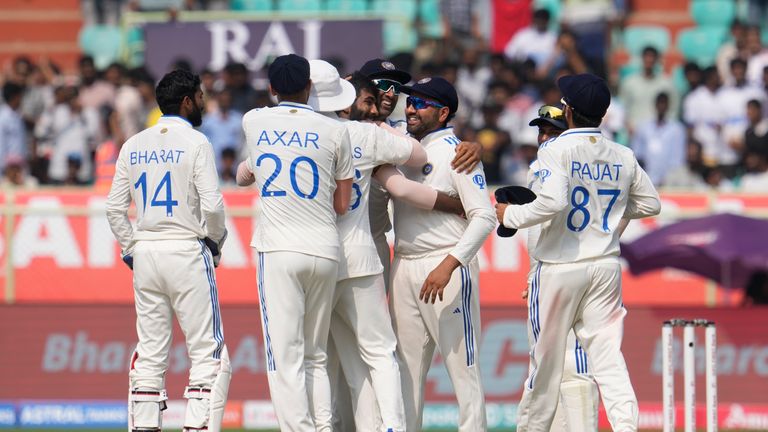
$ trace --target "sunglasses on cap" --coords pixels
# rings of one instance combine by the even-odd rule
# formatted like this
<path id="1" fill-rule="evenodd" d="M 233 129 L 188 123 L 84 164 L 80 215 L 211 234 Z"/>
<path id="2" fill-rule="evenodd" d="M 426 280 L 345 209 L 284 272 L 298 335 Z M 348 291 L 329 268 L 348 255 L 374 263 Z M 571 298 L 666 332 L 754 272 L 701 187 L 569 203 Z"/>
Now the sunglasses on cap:
<path id="1" fill-rule="evenodd" d="M 372 81 L 377 89 L 385 93 L 391 90 L 395 95 L 399 95 L 401 90 L 402 84 L 396 81 L 387 79 L 374 79 Z"/>
<path id="2" fill-rule="evenodd" d="M 432 101 L 423 99 L 415 96 L 409 96 L 406 100 L 406 106 L 413 106 L 415 110 L 420 110 L 429 107 L 434 107 L 438 109 L 445 107 L 446 106 L 436 102 Z"/>
<path id="3" fill-rule="evenodd" d="M 546 105 L 539 107 L 538 114 L 539 118 L 549 118 L 555 120 L 563 120 L 563 116 L 564 114 L 562 109 L 553 106 Z"/>

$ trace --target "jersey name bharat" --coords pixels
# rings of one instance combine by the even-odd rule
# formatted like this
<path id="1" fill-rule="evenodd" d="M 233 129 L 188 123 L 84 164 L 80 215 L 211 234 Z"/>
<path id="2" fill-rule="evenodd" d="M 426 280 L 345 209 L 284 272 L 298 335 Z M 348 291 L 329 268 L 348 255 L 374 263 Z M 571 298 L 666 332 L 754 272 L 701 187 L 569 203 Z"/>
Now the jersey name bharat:
<path id="1" fill-rule="evenodd" d="M 136 227 L 133 240 L 141 240 L 201 238 L 207 236 L 201 212 L 199 195 L 193 183 L 195 164 L 200 152 L 209 150 L 210 145 L 204 135 L 193 128 L 190 123 L 180 117 L 164 116 L 159 119 L 157 124 L 133 136 L 124 144 L 119 156 L 126 168 L 131 186 L 130 191 L 131 197 L 136 204 L 137 214 Z"/>
<path id="2" fill-rule="evenodd" d="M 339 280 L 382 273 L 383 269 L 374 243 L 369 221 L 369 201 L 373 169 L 377 166 L 384 164 L 400 165 L 410 158 L 412 144 L 408 138 L 395 135 L 371 123 L 363 123 L 355 121 L 342 121 L 349 133 L 351 145 L 352 161 L 355 170 L 350 205 L 347 213 L 338 218 L 338 228 L 343 252 L 339 264 Z"/>
<path id="3" fill-rule="evenodd" d="M 442 212 L 422 210 L 395 199 L 394 203 L 395 253 L 400 256 L 414 258 L 444 254 L 457 244 L 467 228 L 468 221 L 457 215 Z M 455 155 L 455 147 L 461 142 L 453 133 L 452 127 L 435 131 L 423 138 L 421 142 L 427 153 L 428 162 L 420 168 L 400 167 L 406 177 L 429 186 L 438 191 L 454 197 L 459 196 L 452 177 L 451 162 Z"/>
<path id="4" fill-rule="evenodd" d="M 619 238 L 616 230 L 627 206 L 631 187 L 638 166 L 632 150 L 604 138 L 597 129 L 577 129 L 564 132 L 558 138 L 542 145 L 552 156 L 549 160 L 560 161 L 559 165 L 546 166 L 539 158 L 539 170 L 535 180 L 542 187 L 553 174 L 550 170 L 563 170 L 557 174 L 567 179 L 567 207 L 541 228 L 541 234 L 533 252 L 533 258 L 545 262 L 562 263 L 619 255 Z"/>
<path id="5" fill-rule="evenodd" d="M 339 155 L 345 135 L 344 126 L 340 123 L 316 113 L 306 105 L 282 103 L 276 107 L 251 110 L 243 117 L 243 127 L 245 132 L 249 167 L 254 174 L 260 198 L 257 205 L 257 221 L 251 244 L 258 252 L 291 251 L 337 260 L 339 256 L 339 238 L 336 226 L 336 214 L 333 207 L 333 194 L 336 187 L 337 158 L 343 156 L 349 158 L 348 149 L 346 155 Z"/>

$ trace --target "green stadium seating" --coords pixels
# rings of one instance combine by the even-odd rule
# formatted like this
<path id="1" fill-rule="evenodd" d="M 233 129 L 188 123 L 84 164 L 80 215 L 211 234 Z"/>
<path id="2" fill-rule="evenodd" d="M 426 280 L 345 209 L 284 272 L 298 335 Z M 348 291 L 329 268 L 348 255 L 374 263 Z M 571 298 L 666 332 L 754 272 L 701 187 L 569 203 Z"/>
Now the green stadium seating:
<path id="1" fill-rule="evenodd" d="M 416 47 L 418 37 L 414 23 L 417 13 L 417 5 L 415 1 L 409 0 L 374 0 L 372 4 L 372 11 L 377 13 L 385 18 L 383 34 L 385 53 L 390 54 L 400 51 L 411 51 Z"/>
<path id="2" fill-rule="evenodd" d="M 730 26 L 736 15 L 736 8 L 735 1 L 731 0 L 697 0 L 690 3 L 690 13 L 694 21 L 700 26 Z"/>
<path id="3" fill-rule="evenodd" d="M 662 55 L 666 52 L 670 45 L 670 34 L 668 29 L 660 26 L 643 25 L 629 26 L 623 31 L 624 46 L 631 56 L 639 56 L 646 46 L 654 46 Z"/>
<path id="4" fill-rule="evenodd" d="M 101 25 L 97 24 L 85 26 L 81 29 L 79 36 L 79 45 L 83 52 L 93 57 L 95 65 L 98 69 L 102 69 L 106 67 L 111 63 L 119 59 L 122 51 L 123 37 L 119 28 L 112 25 Z"/>
<path id="5" fill-rule="evenodd" d="M 728 27 L 694 27 L 679 32 L 677 40 L 677 48 L 683 55 L 685 59 L 694 61 L 702 67 L 710 66 L 714 64 L 717 53 L 720 47 L 724 42 L 728 33 Z"/>
<path id="6" fill-rule="evenodd" d="M 342 15 L 362 15 L 368 12 L 367 0 L 326 0 L 325 9 L 328 14 L 335 15 L 341 14 Z"/>
<path id="7" fill-rule="evenodd" d="M 236 11 L 270 11 L 273 9 L 273 5 L 272 0 L 230 0 L 230 6 L 231 10 Z"/>
<path id="8" fill-rule="evenodd" d="M 277 5 L 277 10 L 282 12 L 305 13 L 316 13 L 322 11 L 322 5 L 320 0 L 278 0 Z"/>
<path id="9" fill-rule="evenodd" d="M 425 37 L 432 38 L 443 38 L 445 30 L 440 9 L 440 0 L 421 0 L 419 4 L 419 15 L 422 27 L 422 33 Z"/>

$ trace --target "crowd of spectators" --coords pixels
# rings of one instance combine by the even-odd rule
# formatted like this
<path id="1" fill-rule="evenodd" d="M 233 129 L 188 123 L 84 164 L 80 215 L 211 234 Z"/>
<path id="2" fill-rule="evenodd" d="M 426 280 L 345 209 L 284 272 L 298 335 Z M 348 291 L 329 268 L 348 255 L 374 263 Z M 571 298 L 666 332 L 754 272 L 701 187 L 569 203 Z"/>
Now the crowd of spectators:
<path id="1" fill-rule="evenodd" d="M 759 27 L 734 22 L 730 40 L 720 48 L 715 65 L 703 65 L 688 61 L 684 66 L 685 83 L 676 83 L 666 71 L 670 69 L 654 46 L 643 49 L 640 70 L 618 80 L 607 61 L 613 19 L 622 13 L 616 2 L 584 1 L 610 7 L 580 22 L 565 19 L 555 24 L 547 9 L 532 10 L 531 24 L 513 34 L 502 53 L 491 53 L 488 41 L 470 20 L 466 29 L 452 29 L 442 40 L 424 39 L 413 52 L 396 54 L 390 59 L 400 67 L 411 70 L 415 79 L 439 74 L 455 84 L 462 100 L 454 124 L 458 137 L 479 142 L 484 147 L 483 160 L 488 181 L 495 184 L 521 184 L 537 150 L 536 129 L 527 125 L 542 105 L 559 105 L 560 95 L 555 81 L 564 74 L 591 72 L 608 78 L 614 98 L 601 127 L 605 135 L 631 147 L 657 186 L 693 190 L 765 192 L 768 187 L 768 50 L 761 42 Z M 116 62 L 98 71 L 92 57 L 82 56 L 77 74 L 64 74 L 49 61 L 19 57 L 1 72 L 2 100 L 0 107 L 0 170 L 3 174 L 2 184 L 19 186 L 54 185 L 109 187 L 114 168 L 114 161 L 124 140 L 157 120 L 160 114 L 152 92 L 157 78 L 143 68 L 128 68 Z M 241 63 L 231 63 L 220 71 L 199 70 L 208 102 L 202 128 L 214 147 L 222 185 L 234 184 L 234 169 L 243 157 L 242 115 L 250 109 L 274 104 L 266 89 L 252 86 L 254 74 Z M 341 74 L 352 72 L 358 65 L 338 64 Z M 179 58 L 174 67 L 191 69 L 189 62 Z M 192 2 L 200 7 L 208 2 Z"/>

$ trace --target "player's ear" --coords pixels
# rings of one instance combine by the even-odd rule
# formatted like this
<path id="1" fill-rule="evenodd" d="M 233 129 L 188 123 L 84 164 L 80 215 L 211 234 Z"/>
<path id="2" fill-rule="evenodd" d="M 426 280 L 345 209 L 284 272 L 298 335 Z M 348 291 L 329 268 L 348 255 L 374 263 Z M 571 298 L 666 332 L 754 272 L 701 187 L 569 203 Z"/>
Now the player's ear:
<path id="1" fill-rule="evenodd" d="M 439 122 L 445 124 L 443 123 L 447 123 L 448 120 L 450 115 L 450 109 L 447 107 L 441 107 L 439 111 Z"/>
<path id="2" fill-rule="evenodd" d="M 272 88 L 271 84 L 268 84 L 268 90 L 271 95 L 277 97 L 278 95 L 278 93 Z"/>

